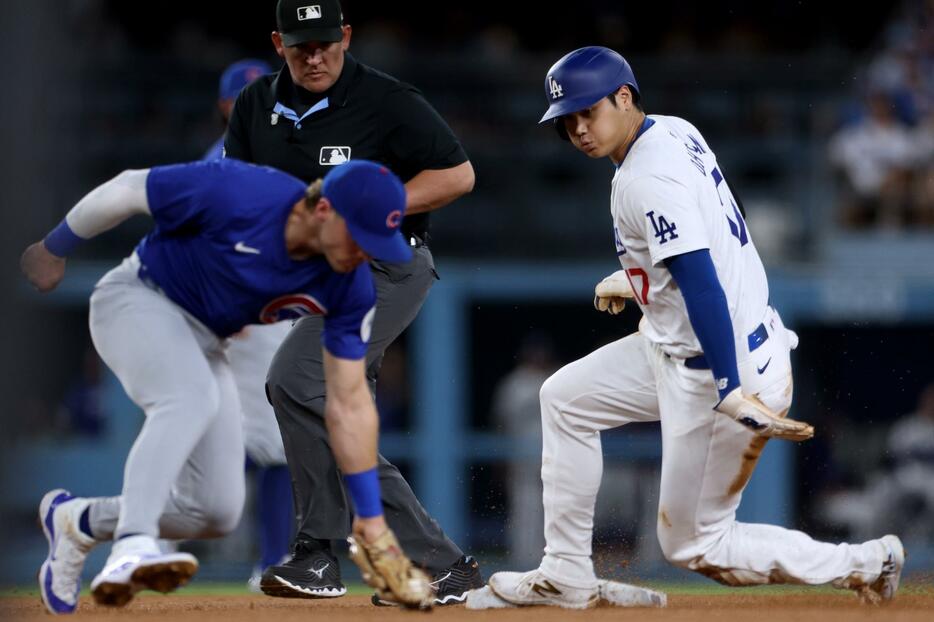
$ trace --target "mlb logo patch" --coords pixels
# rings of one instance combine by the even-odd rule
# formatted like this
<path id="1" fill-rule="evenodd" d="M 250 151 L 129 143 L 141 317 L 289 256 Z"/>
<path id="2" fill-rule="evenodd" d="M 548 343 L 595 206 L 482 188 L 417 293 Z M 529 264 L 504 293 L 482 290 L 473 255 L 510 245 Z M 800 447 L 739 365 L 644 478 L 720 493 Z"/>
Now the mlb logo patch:
<path id="1" fill-rule="evenodd" d="M 351 156 L 351 146 L 323 146 L 320 151 L 319 158 L 319 164 L 325 166 L 331 166 L 341 164 L 350 160 Z"/>
<path id="2" fill-rule="evenodd" d="M 308 6 L 298 7 L 297 10 L 298 20 L 302 21 L 316 19 L 320 19 L 322 15 L 320 5 L 310 5 Z"/>

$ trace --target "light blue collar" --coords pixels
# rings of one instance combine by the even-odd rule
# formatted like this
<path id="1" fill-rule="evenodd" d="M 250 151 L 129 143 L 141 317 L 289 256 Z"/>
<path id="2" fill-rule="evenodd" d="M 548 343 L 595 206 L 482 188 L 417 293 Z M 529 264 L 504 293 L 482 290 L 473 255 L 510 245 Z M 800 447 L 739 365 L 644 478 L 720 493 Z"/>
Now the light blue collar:
<path id="1" fill-rule="evenodd" d="M 276 103 L 273 109 L 273 112 L 286 118 L 296 123 L 300 122 L 310 115 L 316 112 L 327 108 L 329 104 L 327 96 L 310 108 L 300 117 L 299 117 L 295 111 L 279 102 Z"/>

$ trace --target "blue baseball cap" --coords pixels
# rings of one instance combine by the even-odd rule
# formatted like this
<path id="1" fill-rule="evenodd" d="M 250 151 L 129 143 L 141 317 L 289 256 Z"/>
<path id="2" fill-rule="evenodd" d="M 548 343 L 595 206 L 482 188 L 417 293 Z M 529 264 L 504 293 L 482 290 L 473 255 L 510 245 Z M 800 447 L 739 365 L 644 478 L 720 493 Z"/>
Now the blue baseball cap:
<path id="1" fill-rule="evenodd" d="M 335 210 L 346 221 L 349 232 L 356 243 L 371 257 L 384 261 L 402 263 L 411 261 L 412 251 L 399 230 L 406 209 L 406 192 L 402 181 L 385 166 L 368 160 L 351 160 L 334 168 L 325 176 L 321 194 L 330 201 Z"/>
<path id="2" fill-rule="evenodd" d="M 235 99 L 243 88 L 265 74 L 272 73 L 272 69 L 266 62 L 256 59 L 243 59 L 232 64 L 225 69 L 220 78 L 219 85 L 219 99 Z"/>

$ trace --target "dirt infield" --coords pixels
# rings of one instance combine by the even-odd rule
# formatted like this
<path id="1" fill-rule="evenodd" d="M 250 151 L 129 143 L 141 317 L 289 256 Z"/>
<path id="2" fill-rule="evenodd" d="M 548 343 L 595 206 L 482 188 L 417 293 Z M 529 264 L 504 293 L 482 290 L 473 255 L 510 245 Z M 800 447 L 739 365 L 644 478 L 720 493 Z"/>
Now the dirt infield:
<path id="1" fill-rule="evenodd" d="M 934 617 L 934 590 L 918 590 L 899 595 L 896 601 L 885 607 L 868 607 L 860 605 L 852 594 L 756 594 L 752 589 L 720 595 L 670 595 L 667 609 L 635 609 L 605 608 L 586 611 L 572 611 L 540 607 L 504 610 L 469 611 L 462 606 L 439 608 L 428 614 L 373 607 L 366 596 L 350 596 L 333 600 L 302 600 L 276 599 L 260 596 L 147 596 L 139 598 L 125 609 L 107 609 L 94 606 L 90 599 L 84 597 L 76 618 L 86 622 L 147 619 L 174 620 L 186 622 L 240 622 L 267 620 L 278 622 L 413 621 L 417 620 L 458 621 L 548 622 L 573 619 L 592 621 L 598 620 L 668 622 L 712 620 L 770 622 L 846 622 L 866 620 L 884 620 L 888 622 L 930 622 Z M 7 619 L 48 622 L 50 618 L 36 598 L 11 597 L 0 599 L 0 617 Z"/>

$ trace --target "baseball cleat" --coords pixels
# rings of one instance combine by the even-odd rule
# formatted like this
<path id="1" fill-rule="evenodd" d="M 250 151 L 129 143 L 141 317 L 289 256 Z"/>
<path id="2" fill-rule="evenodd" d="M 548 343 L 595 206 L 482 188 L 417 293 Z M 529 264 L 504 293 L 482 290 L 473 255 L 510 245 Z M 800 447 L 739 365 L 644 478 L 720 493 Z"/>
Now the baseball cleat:
<path id="1" fill-rule="evenodd" d="M 268 596 L 291 598 L 334 598 L 346 595 L 346 588 L 341 581 L 340 568 L 336 558 L 329 552 L 306 540 L 296 540 L 294 547 L 292 557 L 282 564 L 268 567 L 262 574 L 259 584 L 261 591 Z"/>
<path id="2" fill-rule="evenodd" d="M 514 572 L 499 572 L 491 575 L 488 585 L 496 596 L 509 603 L 520 606 L 542 605 L 555 606 L 571 609 L 586 609 L 596 607 L 600 599 L 598 584 L 591 588 L 577 588 L 564 585 L 546 578 L 539 568 L 526 573 Z"/>
<path id="3" fill-rule="evenodd" d="M 198 563 L 195 557 L 187 553 L 162 553 L 153 538 L 146 536 L 132 536 L 116 541 L 104 569 L 92 580 L 91 591 L 96 603 L 100 605 L 122 607 L 131 601 L 137 592 L 146 589 L 167 593 L 185 585 L 198 570 Z"/>
<path id="4" fill-rule="evenodd" d="M 42 498 L 39 508 L 39 521 L 49 546 L 49 552 L 39 571 L 38 579 L 41 598 L 48 611 L 53 614 L 71 614 L 77 609 L 81 581 L 81 575 L 87 554 L 96 544 L 95 540 L 80 531 L 79 526 L 80 517 L 89 504 L 88 500 L 72 496 L 67 490 L 57 489 L 49 492 Z"/>
<path id="5" fill-rule="evenodd" d="M 904 546 L 898 537 L 894 535 L 886 535 L 879 540 L 887 549 L 887 557 L 883 563 L 880 575 L 872 584 L 862 587 L 858 592 L 859 596 L 863 603 L 877 605 L 891 601 L 896 595 L 905 561 L 906 553 Z"/>
<path id="6" fill-rule="evenodd" d="M 429 584 L 433 591 L 433 605 L 438 606 L 461 604 L 466 601 L 468 593 L 472 590 L 482 588 L 484 584 L 478 561 L 471 556 L 464 555 L 451 566 L 434 574 Z M 398 606 L 400 603 L 378 594 L 372 594 L 371 603 L 376 606 Z"/>

